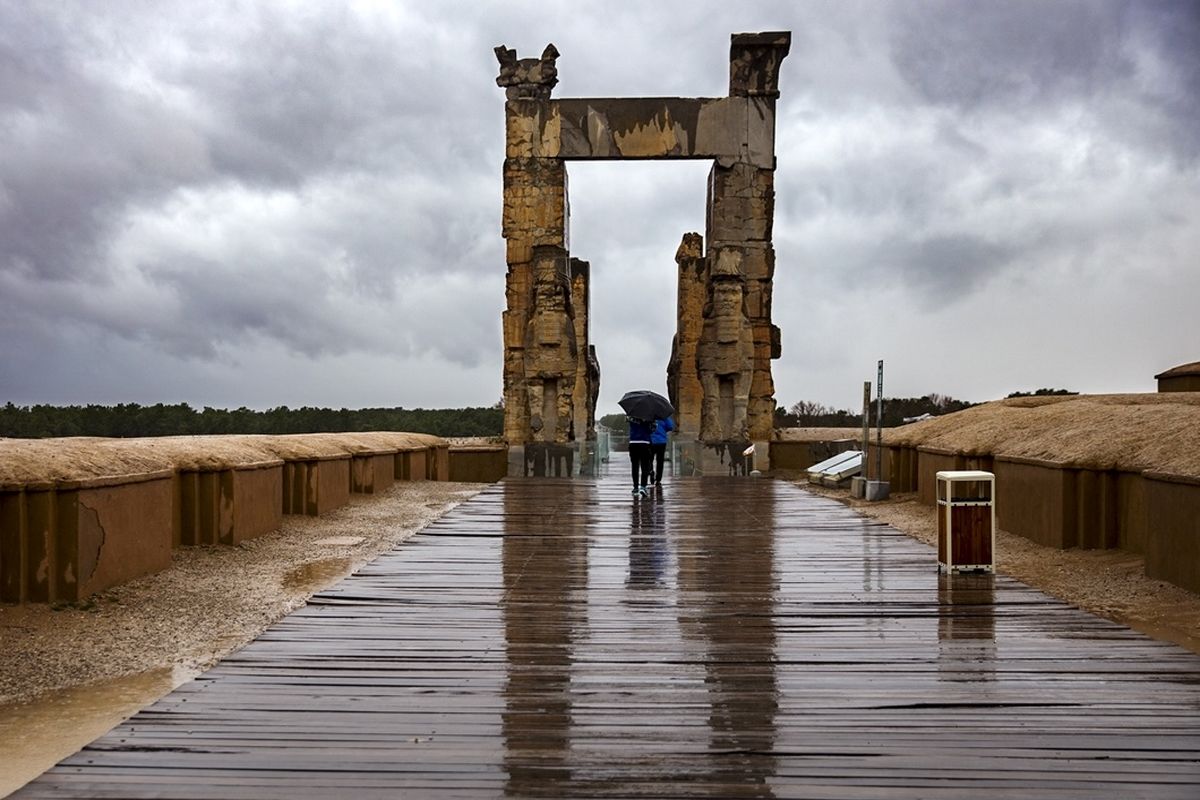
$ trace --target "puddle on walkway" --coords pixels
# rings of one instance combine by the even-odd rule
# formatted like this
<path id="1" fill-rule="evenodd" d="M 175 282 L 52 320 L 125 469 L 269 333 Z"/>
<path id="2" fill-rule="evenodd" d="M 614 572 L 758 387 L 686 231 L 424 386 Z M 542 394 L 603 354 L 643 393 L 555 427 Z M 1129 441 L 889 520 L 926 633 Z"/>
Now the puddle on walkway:
<path id="1" fill-rule="evenodd" d="M 283 578 L 281 582 L 284 589 L 298 592 L 313 593 L 344 577 L 349 574 L 352 562 L 350 558 L 334 558 L 315 561 L 304 564 L 289 571 Z"/>
<path id="2" fill-rule="evenodd" d="M 4 797 L 32 780 L 61 760 L 74 753 L 138 711 L 193 677 L 197 672 L 181 668 L 162 668 L 128 676 L 47 693 L 25 703 L 0 704 L 0 740 L 3 744 L 3 756 L 0 760 L 0 797 Z"/>
<path id="3" fill-rule="evenodd" d="M 1161 641 L 1167 641 L 1178 645 L 1200 655 L 1200 639 L 1173 625 L 1140 620 L 1122 619 L 1119 615 L 1115 615 L 1117 621 L 1141 633 Z"/>

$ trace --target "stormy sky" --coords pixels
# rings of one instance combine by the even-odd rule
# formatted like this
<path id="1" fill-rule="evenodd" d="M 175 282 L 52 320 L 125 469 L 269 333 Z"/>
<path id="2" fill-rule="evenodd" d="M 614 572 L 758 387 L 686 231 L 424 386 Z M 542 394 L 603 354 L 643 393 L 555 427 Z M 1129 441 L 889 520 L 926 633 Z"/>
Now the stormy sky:
<path id="1" fill-rule="evenodd" d="M 610 2 L 127 2 L 0 3 L 0 403 L 183 402 L 221 407 L 490 405 L 500 398 L 504 252 L 500 229 L 503 104 L 492 47 L 503 43 L 529 58 L 553 41 L 561 53 L 556 97 L 726 95 L 730 33 L 791 29 L 778 106 L 775 319 L 783 332 L 783 358 L 773 364 L 778 400 L 855 407 L 879 357 L 887 360 L 887 395 L 939 393 L 976 401 L 1046 386 L 1089 392 L 1152 391 L 1154 373 L 1200 357 L 1200 2 L 1175 2 Z M 593 263 L 592 335 L 603 369 L 601 413 L 627 388 L 662 388 L 675 322 L 675 250 L 684 231 L 704 231 L 705 162 L 571 163 L 572 254 Z"/>

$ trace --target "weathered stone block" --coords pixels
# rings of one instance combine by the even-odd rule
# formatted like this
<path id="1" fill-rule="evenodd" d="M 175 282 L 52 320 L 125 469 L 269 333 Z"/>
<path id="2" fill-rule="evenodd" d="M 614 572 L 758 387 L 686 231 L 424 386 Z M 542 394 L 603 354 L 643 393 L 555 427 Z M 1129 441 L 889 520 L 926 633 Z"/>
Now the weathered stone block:
<path id="1" fill-rule="evenodd" d="M 519 100 L 506 102 L 506 158 L 556 158 L 560 155 L 561 126 L 557 106 L 550 101 Z"/>
<path id="2" fill-rule="evenodd" d="M 742 254 L 741 269 L 747 281 L 766 281 L 769 286 L 774 277 L 776 260 L 773 246 L 768 242 L 746 242 L 741 245 Z"/>
<path id="3" fill-rule="evenodd" d="M 772 284 L 768 281 L 746 280 L 746 303 L 747 315 L 753 320 L 769 320 L 771 316 L 771 304 Z"/>
<path id="4" fill-rule="evenodd" d="M 731 96 L 754 96 L 777 97 L 779 93 L 778 80 L 780 66 L 790 49 L 791 33 L 786 31 L 732 34 L 731 38 L 730 59 L 730 79 L 729 92 Z"/>
<path id="5" fill-rule="evenodd" d="M 710 173 L 710 205 L 707 236 L 710 249 L 722 244 L 749 241 L 769 241 L 772 233 L 774 202 L 773 171 L 742 164 L 723 167 L 717 164 Z"/>
<path id="6" fill-rule="evenodd" d="M 513 158 L 505 160 L 504 175 L 504 201 L 502 217 L 502 234 L 507 238 L 514 238 L 528 242 L 530 246 L 543 245 L 564 245 L 567 233 L 566 178 L 565 166 L 561 160 L 546 158 Z"/>

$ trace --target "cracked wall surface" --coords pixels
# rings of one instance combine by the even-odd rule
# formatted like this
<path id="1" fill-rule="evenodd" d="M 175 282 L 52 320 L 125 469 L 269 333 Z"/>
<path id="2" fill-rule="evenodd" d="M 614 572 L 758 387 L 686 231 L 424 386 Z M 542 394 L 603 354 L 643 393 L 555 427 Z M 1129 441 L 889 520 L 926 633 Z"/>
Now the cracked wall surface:
<path id="1" fill-rule="evenodd" d="M 734 34 L 731 38 L 729 96 L 721 98 L 620 98 L 552 99 L 558 51 L 550 44 L 539 59 L 517 59 L 515 51 L 495 48 L 501 68 L 497 83 L 506 89 L 503 235 L 507 243 L 506 309 L 503 313 L 505 437 L 509 444 L 563 443 L 592 436 L 600 369 L 588 336 L 587 304 L 589 267 L 570 257 L 566 160 L 712 159 L 705 234 L 686 235 L 676 260 L 680 279 L 677 328 L 667 382 L 679 413 L 680 434 L 711 442 L 770 439 L 775 405 L 771 361 L 780 355 L 780 332 L 770 319 L 775 256 L 773 247 L 775 110 L 779 68 L 790 47 L 790 32 Z"/>

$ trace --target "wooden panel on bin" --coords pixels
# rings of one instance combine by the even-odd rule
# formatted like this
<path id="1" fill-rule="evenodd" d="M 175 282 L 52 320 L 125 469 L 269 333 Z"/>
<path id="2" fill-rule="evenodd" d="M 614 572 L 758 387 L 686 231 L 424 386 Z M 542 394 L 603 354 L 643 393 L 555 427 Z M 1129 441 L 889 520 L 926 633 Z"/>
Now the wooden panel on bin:
<path id="1" fill-rule="evenodd" d="M 970 564 L 989 565 L 993 563 L 992 556 L 991 508 L 987 506 L 955 506 L 950 508 L 952 533 L 953 565 Z"/>
<path id="2" fill-rule="evenodd" d="M 948 563 L 947 554 L 947 530 L 949 518 L 947 513 L 950 507 L 939 505 L 935 507 L 937 511 L 938 531 L 937 543 L 938 553 L 938 560 L 940 564 L 944 564 Z"/>

